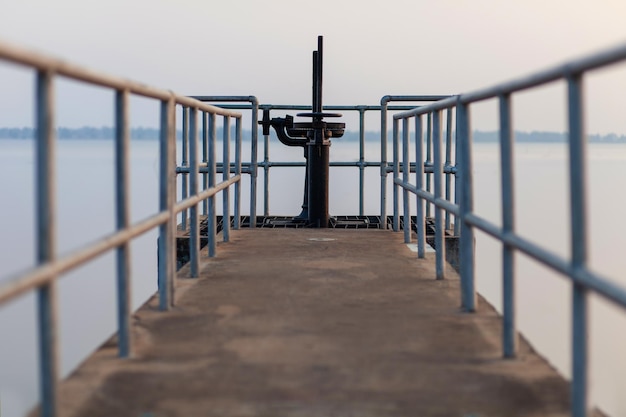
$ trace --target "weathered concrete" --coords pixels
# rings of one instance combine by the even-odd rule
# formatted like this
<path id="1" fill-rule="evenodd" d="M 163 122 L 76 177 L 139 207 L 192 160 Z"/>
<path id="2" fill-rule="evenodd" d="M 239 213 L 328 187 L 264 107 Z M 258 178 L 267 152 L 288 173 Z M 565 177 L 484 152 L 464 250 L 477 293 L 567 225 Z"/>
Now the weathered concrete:
<path id="1" fill-rule="evenodd" d="M 402 235 L 380 230 L 257 229 L 233 231 L 231 243 L 220 245 L 217 259 L 203 259 L 201 279 L 179 279 L 176 307 L 170 313 L 157 312 L 155 298 L 134 315 L 135 356 L 130 360 L 116 360 L 113 340 L 104 346 L 61 385 L 62 416 L 206 416 L 527 416 L 568 416 L 568 386 L 564 380 L 522 340 L 519 359 L 503 360 L 500 353 L 500 321 L 493 309 L 480 298 L 478 314 L 465 314 L 459 310 L 458 278 L 450 267 L 448 280 L 434 281 L 434 259 L 419 260 L 402 242 Z M 183 267 L 181 277 L 189 272 Z"/>

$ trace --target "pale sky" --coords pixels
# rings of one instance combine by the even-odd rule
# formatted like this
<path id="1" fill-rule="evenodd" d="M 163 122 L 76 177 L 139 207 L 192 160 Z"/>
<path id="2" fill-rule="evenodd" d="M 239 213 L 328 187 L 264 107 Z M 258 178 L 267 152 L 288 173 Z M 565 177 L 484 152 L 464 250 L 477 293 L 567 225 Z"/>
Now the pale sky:
<path id="1" fill-rule="evenodd" d="M 324 104 L 377 104 L 385 94 L 457 94 L 519 77 L 626 41 L 626 2 L 622 0 L 446 0 L 380 1 L 364 0 L 278 1 L 106 0 L 0 0 L 0 39 L 72 61 L 84 66 L 188 95 L 256 95 L 262 103 L 287 104 L 310 104 L 311 86 L 311 51 L 315 49 L 317 34 L 325 37 Z M 589 77 L 587 91 L 589 102 L 588 124 L 590 132 L 626 132 L 621 96 L 626 92 L 626 64 Z M 564 98 L 562 85 L 558 85 L 515 98 L 517 130 L 564 130 Z M 17 126 L 32 124 L 32 74 L 0 64 L 0 126 Z M 110 110 L 97 110 L 109 106 L 108 96 L 59 82 L 59 125 L 75 126 L 109 124 Z M 495 129 L 495 104 L 475 107 L 476 128 Z M 156 115 L 137 112 L 133 125 L 156 125 Z"/>

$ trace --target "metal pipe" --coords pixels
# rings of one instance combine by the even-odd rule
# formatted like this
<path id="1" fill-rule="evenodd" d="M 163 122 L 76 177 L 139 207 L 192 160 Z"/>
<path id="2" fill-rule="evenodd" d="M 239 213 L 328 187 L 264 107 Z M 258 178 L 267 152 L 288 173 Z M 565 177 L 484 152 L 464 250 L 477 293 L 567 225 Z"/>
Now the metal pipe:
<path id="1" fill-rule="evenodd" d="M 504 234 L 515 234 L 514 173 L 513 140 L 512 113 L 510 95 L 504 95 L 499 97 L 500 135 L 501 188 L 502 202 L 502 225 Z M 503 358 L 516 358 L 517 350 L 517 338 L 515 308 L 515 249 L 504 243 L 502 249 L 502 317 L 503 327 L 502 338 Z"/>
<path id="2" fill-rule="evenodd" d="M 432 135 L 434 158 L 433 166 L 434 170 L 434 193 L 435 199 L 441 199 L 443 195 L 442 166 L 442 148 L 441 125 L 441 111 L 436 111 L 432 113 L 433 117 L 433 133 Z M 445 278 L 445 255 L 446 251 L 445 242 L 444 216 L 441 208 L 436 206 L 434 207 L 435 215 L 434 222 L 435 230 L 436 266 L 436 279 L 440 280 Z"/>
<path id="3" fill-rule="evenodd" d="M 364 215 L 364 191 L 365 179 L 364 175 L 365 161 L 365 122 L 364 118 L 365 114 L 365 109 L 361 108 L 359 110 L 359 178 L 359 215 L 362 216 Z"/>
<path id="4" fill-rule="evenodd" d="M 236 136 L 235 139 L 235 176 L 241 176 L 241 151 L 242 131 L 241 118 L 237 118 L 235 121 L 236 128 L 235 131 Z M 241 182 L 237 181 L 235 184 L 234 209 L 234 229 L 236 230 L 240 229 L 240 225 L 241 190 Z"/>
<path id="5" fill-rule="evenodd" d="M 386 96 L 381 99 L 381 157 L 380 174 L 381 178 L 380 189 L 380 195 L 381 201 L 380 205 L 381 221 L 381 229 L 387 229 L 386 199 L 387 189 L 387 172 L 386 168 L 387 164 L 387 104 L 390 99 Z"/>
<path id="6" fill-rule="evenodd" d="M 258 128 L 259 130 L 258 120 L 259 104 L 257 98 L 251 95 L 252 109 L 252 125 L 251 130 L 252 134 L 251 143 L 251 150 L 250 173 L 251 177 L 250 179 L 251 183 L 250 187 L 250 217 L 249 228 L 256 228 L 257 216 L 257 190 L 258 188 L 257 184 L 258 170 L 257 162 L 258 158 Z"/>
<path id="7" fill-rule="evenodd" d="M 402 142 L 403 182 L 408 184 L 409 182 L 410 169 L 409 158 L 409 119 L 403 119 L 402 130 Z M 403 188 L 403 221 L 404 243 L 411 243 L 411 223 L 409 195 L 407 190 Z"/>
<path id="8" fill-rule="evenodd" d="M 222 194 L 223 198 L 222 227 L 223 242 L 228 242 L 230 233 L 230 203 L 229 190 L 227 187 Z M 224 166 L 229 166 L 230 162 L 230 117 L 224 115 L 223 120 L 223 162 Z M 223 181 L 228 181 L 229 177 L 229 169 L 224 169 L 222 174 L 223 176 Z"/>
<path id="9" fill-rule="evenodd" d="M 208 174 L 209 188 L 215 187 L 216 181 L 216 141 L 217 137 L 216 126 L 216 114 L 209 114 L 209 128 L 208 151 Z M 207 232 L 208 248 L 208 257 L 216 257 L 217 230 L 216 207 L 216 200 L 214 195 L 209 197 L 208 202 Z"/>
<path id="10" fill-rule="evenodd" d="M 445 159 L 444 166 L 451 166 L 451 156 L 452 134 L 452 110 L 450 107 L 446 112 L 446 132 Z M 445 174 L 445 199 L 450 201 L 451 195 L 451 179 L 450 174 Z M 445 214 L 445 230 L 449 230 L 451 222 L 450 217 L 450 213 L 446 211 Z"/>
<path id="11" fill-rule="evenodd" d="M 399 231 L 399 203 L 398 199 L 399 189 L 397 184 L 395 184 L 395 180 L 399 178 L 399 168 L 398 143 L 399 139 L 398 135 L 399 125 L 399 120 L 395 119 L 394 118 L 392 127 L 393 131 L 392 148 L 393 174 L 393 178 L 394 182 L 392 185 L 393 195 L 393 231 L 395 232 Z"/>
<path id="12" fill-rule="evenodd" d="M 587 232 L 586 193 L 585 135 L 583 101 L 583 91 L 582 74 L 573 74 L 567 78 L 568 90 L 569 157 L 570 206 L 571 212 L 571 256 L 572 270 L 584 269 L 587 261 Z M 583 417 L 587 415 L 588 405 L 588 344 L 587 340 L 588 326 L 588 306 L 587 287 L 578 283 L 574 283 L 572 298 L 572 372 L 571 395 L 572 417 Z"/>
<path id="13" fill-rule="evenodd" d="M 208 168 L 208 112 L 202 112 L 202 162 L 199 166 L 203 167 Z M 209 188 L 208 175 L 208 169 L 205 171 L 199 171 L 202 172 L 202 189 L 205 190 Z M 208 200 L 203 200 L 202 205 L 203 206 L 202 213 L 206 216 L 208 216 Z"/>
<path id="14" fill-rule="evenodd" d="M 37 246 L 36 261 L 39 266 L 54 261 L 56 256 L 56 216 L 55 187 L 56 183 L 54 125 L 54 73 L 42 70 L 37 72 L 36 83 L 36 111 L 37 135 L 35 172 L 36 184 L 36 228 L 37 234 L 35 239 Z M 37 298 L 38 316 L 40 390 L 42 417 L 53 417 L 57 415 L 58 397 L 57 380 L 58 382 L 57 297 L 56 281 L 51 280 L 38 288 Z"/>
<path id="15" fill-rule="evenodd" d="M 263 164 L 264 172 L 264 216 L 269 216 L 269 173 L 270 169 L 269 150 L 269 135 L 264 135 L 264 160 Z M 306 165 L 305 163 L 302 163 L 302 167 Z"/>
<path id="16" fill-rule="evenodd" d="M 126 230 L 130 224 L 130 195 L 129 172 L 129 113 L 128 104 L 129 98 L 127 90 L 116 91 L 115 104 L 115 112 L 116 116 L 115 125 L 116 136 L 115 145 L 115 176 L 116 190 L 115 194 L 116 206 L 116 231 Z M 131 356 L 132 341 L 130 317 L 132 313 L 131 296 L 131 268 L 130 243 L 128 242 L 118 247 L 116 252 L 117 274 L 117 310 L 118 332 L 118 356 L 123 358 Z"/>
<path id="17" fill-rule="evenodd" d="M 195 198 L 198 194 L 198 134 L 197 111 L 195 108 L 190 108 L 189 122 L 191 133 L 189 138 L 190 166 L 191 174 L 189 180 L 189 195 Z M 197 203 L 189 208 L 190 219 L 189 217 L 190 226 L 189 241 L 190 263 L 190 278 L 197 278 L 199 275 L 199 251 L 200 247 L 198 209 Z M 184 209 L 181 213 L 186 213 L 188 209 Z"/>
<path id="18" fill-rule="evenodd" d="M 189 130 L 189 112 L 190 108 L 186 107 L 182 107 L 182 158 L 181 165 L 187 167 L 188 167 L 188 152 Z M 188 177 L 187 173 L 183 173 L 181 183 L 182 190 L 181 191 L 181 200 L 185 200 L 189 196 L 188 181 Z M 183 211 L 181 214 L 181 226 L 183 230 L 187 230 L 187 211 Z"/>
<path id="19" fill-rule="evenodd" d="M 161 212 L 169 212 L 169 180 L 168 176 L 169 156 L 169 127 L 171 108 L 174 103 L 170 100 L 161 102 L 160 117 L 160 157 L 159 180 L 159 208 Z M 169 246 L 172 238 L 170 225 L 166 222 L 160 226 L 159 230 L 158 247 L 158 278 L 159 310 L 167 310 L 170 304 L 169 299 L 169 291 L 168 287 L 171 282 L 171 277 L 169 276 L 171 269 L 169 264 L 171 260 L 169 253 Z"/>
<path id="20" fill-rule="evenodd" d="M 473 212 L 473 192 L 472 169 L 472 160 L 471 156 L 472 148 L 472 136 L 470 124 L 470 110 L 468 105 L 460 103 L 457 107 L 457 129 L 459 136 L 459 141 L 456 146 L 461 146 L 460 175 L 461 184 L 460 209 L 461 222 L 460 235 L 460 268 L 462 296 L 462 308 L 468 312 L 474 312 L 476 309 L 476 295 L 474 283 L 474 232 L 472 226 L 467 220 L 467 216 Z"/>
<path id="21" fill-rule="evenodd" d="M 415 130 L 416 152 L 416 165 L 415 169 L 416 177 L 416 190 L 422 190 L 423 186 L 423 172 L 424 168 L 423 149 L 423 139 L 422 116 L 415 116 Z M 417 206 L 416 211 L 417 241 L 417 248 L 418 258 L 424 259 L 425 255 L 425 224 L 424 201 L 416 192 L 416 202 Z"/>
<path id="22" fill-rule="evenodd" d="M 432 112 L 427 114 L 427 118 L 426 151 L 426 158 L 425 165 L 432 165 L 432 161 L 431 157 L 432 153 Z M 426 191 L 431 193 L 431 176 L 427 174 L 425 178 L 426 182 Z M 426 205 L 426 217 L 429 218 L 431 217 L 431 206 L 428 202 Z"/>

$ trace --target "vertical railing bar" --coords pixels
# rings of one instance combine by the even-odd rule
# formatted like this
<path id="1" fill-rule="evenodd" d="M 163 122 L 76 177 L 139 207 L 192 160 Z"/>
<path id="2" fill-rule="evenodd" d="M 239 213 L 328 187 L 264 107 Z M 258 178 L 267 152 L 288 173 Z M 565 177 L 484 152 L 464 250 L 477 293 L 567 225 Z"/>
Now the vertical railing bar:
<path id="1" fill-rule="evenodd" d="M 585 136 L 583 101 L 583 85 L 582 74 L 573 74 L 567 78 L 568 90 L 569 157 L 570 206 L 571 214 L 571 252 L 572 266 L 574 270 L 585 269 L 587 260 L 587 238 L 586 189 Z M 572 411 L 572 417 L 582 417 L 587 415 L 588 405 L 588 344 L 587 340 L 588 332 L 588 299 L 586 286 L 574 282 L 572 298 L 572 381 L 571 385 Z"/>
<path id="2" fill-rule="evenodd" d="M 433 164 L 434 184 L 434 195 L 436 199 L 441 199 L 443 192 L 442 142 L 441 127 L 441 111 L 437 110 L 432 113 L 433 123 L 433 131 L 432 135 L 434 158 Z M 436 279 L 444 279 L 445 275 L 445 252 L 446 254 L 445 241 L 444 216 L 442 208 L 435 206 L 434 209 L 435 236 L 436 258 Z"/>
<path id="3" fill-rule="evenodd" d="M 223 181 L 227 181 L 230 176 L 230 116 L 223 116 L 223 160 L 222 165 Z M 229 186 L 222 191 L 223 199 L 222 231 L 224 242 L 228 242 L 230 234 L 230 197 Z"/>
<path id="4" fill-rule="evenodd" d="M 241 152 L 242 130 L 242 121 L 240 117 L 235 119 L 235 175 L 241 175 Z M 235 188 L 234 205 L 234 229 L 236 230 L 240 229 L 241 197 L 241 180 L 234 184 Z"/>
<path id="5" fill-rule="evenodd" d="M 208 113 L 204 111 L 200 114 L 202 114 L 202 161 L 204 165 L 208 165 Z M 202 174 L 202 187 L 204 191 L 209 187 L 208 182 L 208 173 L 206 172 Z M 208 199 L 204 199 L 202 205 L 202 214 L 208 217 Z"/>
<path id="6" fill-rule="evenodd" d="M 117 90 L 115 100 L 115 112 L 116 116 L 115 125 L 115 177 L 116 189 L 115 193 L 116 205 L 116 227 L 118 231 L 128 228 L 130 224 L 130 197 L 129 174 L 129 115 L 128 101 L 129 94 L 127 90 Z M 130 241 L 116 248 L 117 268 L 117 300 L 118 342 L 118 355 L 123 358 L 131 356 L 131 333 L 130 329 L 131 303 L 131 297 L 130 274 L 131 268 Z"/>
<path id="7" fill-rule="evenodd" d="M 409 184 L 410 169 L 409 148 L 409 119 L 405 117 L 402 121 L 402 164 L 403 180 L 404 184 Z M 408 244 L 411 242 L 411 223 L 410 208 L 409 193 L 407 189 L 403 187 L 403 220 L 404 242 Z"/>
<path id="8" fill-rule="evenodd" d="M 197 116 L 198 110 L 195 108 L 189 108 L 189 118 L 190 132 L 189 141 L 190 165 L 189 188 L 189 195 L 194 196 L 198 194 L 198 129 Z M 190 216 L 189 220 L 190 224 L 189 242 L 190 260 L 190 274 L 191 278 L 197 278 L 199 275 L 199 249 L 200 245 L 199 232 L 198 205 L 194 203 L 189 212 Z"/>
<path id="9" fill-rule="evenodd" d="M 461 147 L 459 143 L 459 135 L 458 124 L 455 130 L 455 152 L 454 165 L 456 169 L 454 176 L 454 199 L 455 205 L 459 206 L 460 204 L 461 187 L 460 174 L 460 163 L 461 157 L 460 155 Z M 460 236 L 460 221 L 459 216 L 455 216 L 454 223 L 454 236 Z M 458 107 L 457 109 L 456 117 L 458 121 Z"/>
<path id="10" fill-rule="evenodd" d="M 464 104 L 459 101 L 457 105 L 457 123 L 458 141 L 457 146 L 461 147 L 459 151 L 460 161 L 460 202 L 459 206 L 460 216 L 460 266 L 462 302 L 462 308 L 468 312 L 474 312 L 476 309 L 476 296 L 474 282 L 474 231 L 472 226 L 466 222 L 465 217 L 473 212 L 473 192 L 472 169 L 472 160 L 471 156 L 472 148 L 472 141 L 469 105 Z"/>
<path id="11" fill-rule="evenodd" d="M 513 140 L 512 114 L 510 94 L 499 96 L 501 170 L 502 214 L 502 227 L 505 234 L 515 232 L 514 175 Z M 502 265 L 503 277 L 502 288 L 503 302 L 502 319 L 503 323 L 502 344 L 504 358 L 515 358 L 517 351 L 517 339 L 515 309 L 515 252 L 513 248 L 503 242 L 502 253 Z"/>
<path id="12" fill-rule="evenodd" d="M 431 157 L 432 153 L 432 113 L 428 113 L 427 118 L 427 129 L 426 140 L 427 138 L 426 147 L 426 159 L 425 163 L 428 165 L 432 165 L 432 161 Z M 426 186 L 426 191 L 430 193 L 432 191 L 431 186 L 431 174 L 427 173 L 425 174 Z M 431 203 L 426 201 L 426 217 L 429 218 L 431 217 Z"/>
<path id="13" fill-rule="evenodd" d="M 250 183 L 250 215 L 249 228 L 256 228 L 257 206 L 257 188 L 258 166 L 258 131 L 259 127 L 258 122 L 258 101 L 254 98 L 252 109 L 252 115 L 251 130 L 252 134 L 251 145 Z"/>
<path id="14" fill-rule="evenodd" d="M 265 217 L 269 216 L 269 176 L 270 172 L 269 157 L 269 135 L 264 135 L 264 215 Z"/>
<path id="15" fill-rule="evenodd" d="M 169 107 L 168 118 L 168 133 L 167 137 L 168 167 L 167 177 L 168 195 L 168 209 L 170 214 L 169 229 L 168 251 L 169 263 L 168 279 L 169 283 L 168 288 L 170 293 L 169 298 L 170 307 L 175 305 L 175 301 L 177 262 L 176 244 L 177 232 L 177 216 L 175 210 L 177 191 L 176 157 L 177 153 L 176 144 L 177 146 L 176 129 L 176 102 L 174 97 L 172 96 Z"/>
<path id="16" fill-rule="evenodd" d="M 55 189 L 56 185 L 54 123 L 54 97 L 53 72 L 40 70 L 37 74 L 36 83 L 36 114 L 37 136 L 35 172 L 36 184 L 36 223 L 37 261 L 39 265 L 54 261 L 56 254 L 56 220 L 55 216 L 56 202 Z M 39 346 L 40 388 L 42 416 L 47 417 L 54 417 L 57 413 L 58 350 L 57 295 L 57 285 L 55 280 L 51 280 L 48 284 L 39 287 L 37 294 Z"/>
<path id="17" fill-rule="evenodd" d="M 182 158 L 181 165 L 184 167 L 188 167 L 188 151 L 189 129 L 189 108 L 185 106 L 182 110 Z M 181 182 L 181 199 L 184 200 L 189 196 L 188 187 L 188 174 L 183 172 Z M 181 212 L 181 228 L 186 231 L 188 226 L 187 221 L 188 214 L 186 209 Z"/>
<path id="18" fill-rule="evenodd" d="M 365 109 L 359 109 L 359 215 L 362 216 L 364 215 L 364 186 L 365 180 L 364 173 L 365 165 L 364 167 L 365 157 Z"/>
<path id="19" fill-rule="evenodd" d="M 381 223 L 382 229 L 387 229 L 387 210 L 386 206 L 387 192 L 387 102 L 383 101 L 381 104 L 381 162 L 380 166 L 381 186 L 380 192 L 381 204 L 380 210 L 381 214 Z"/>
<path id="20" fill-rule="evenodd" d="M 423 175 L 424 168 L 423 145 L 423 137 L 422 116 L 420 115 L 415 117 L 415 130 L 416 152 L 416 166 L 415 170 L 416 174 L 416 188 L 419 190 L 423 190 Z M 417 237 L 417 248 L 418 258 L 425 258 L 425 224 L 424 201 L 420 196 L 416 196 L 416 202 L 417 206 L 416 213 Z"/>
<path id="21" fill-rule="evenodd" d="M 445 158 L 444 167 L 447 167 L 451 165 L 451 161 L 452 125 L 452 109 L 448 108 L 446 112 L 446 141 L 445 150 L 446 154 Z M 445 200 L 450 202 L 451 194 L 451 174 L 447 173 L 445 176 Z M 450 212 L 445 211 L 445 229 L 446 231 L 450 229 L 451 220 L 450 219 Z"/>
<path id="22" fill-rule="evenodd" d="M 209 188 L 215 187 L 216 183 L 216 142 L 217 138 L 216 127 L 216 116 L 213 112 L 208 115 L 209 138 L 208 136 L 208 184 Z M 208 257 L 216 257 L 216 236 L 217 232 L 216 207 L 216 198 L 214 194 L 208 200 L 207 231 L 207 237 Z"/>
<path id="23" fill-rule="evenodd" d="M 392 189 L 393 193 L 393 231 L 395 232 L 399 231 L 399 186 L 395 182 L 396 179 L 399 178 L 399 154 L 398 150 L 399 134 L 399 120 L 393 118 L 393 125 L 392 123 L 393 133 L 392 143 L 393 177 Z"/>

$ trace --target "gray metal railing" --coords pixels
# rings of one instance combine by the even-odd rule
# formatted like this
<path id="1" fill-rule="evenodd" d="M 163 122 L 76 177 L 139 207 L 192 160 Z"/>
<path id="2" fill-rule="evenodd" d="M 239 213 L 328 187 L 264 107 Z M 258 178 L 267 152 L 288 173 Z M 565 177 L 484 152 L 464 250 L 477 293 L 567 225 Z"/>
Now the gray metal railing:
<path id="1" fill-rule="evenodd" d="M 56 284 L 61 274 L 70 271 L 111 250 L 116 250 L 117 268 L 117 308 L 119 339 L 118 346 L 120 358 L 130 356 L 132 349 L 130 326 L 130 272 L 131 268 L 130 241 L 154 228 L 159 228 L 158 262 L 159 308 L 167 311 L 174 301 L 176 215 L 186 210 L 190 210 L 191 244 L 191 275 L 197 278 L 199 252 L 198 205 L 206 200 L 209 213 L 209 226 L 213 233 L 209 254 L 215 254 L 215 195 L 222 190 L 224 197 L 224 216 L 230 216 L 228 190 L 231 185 L 238 184 L 241 178 L 241 113 L 216 107 L 194 99 L 126 80 L 91 71 L 68 63 L 0 42 L 0 59 L 36 70 L 36 146 L 35 169 L 37 265 L 32 269 L 13 277 L 0 285 L 0 304 L 13 299 L 31 290 L 37 290 L 40 371 L 39 375 L 42 416 L 56 416 L 58 370 L 57 301 Z M 55 146 L 54 127 L 55 117 L 54 80 L 60 76 L 107 88 L 115 92 L 115 204 L 116 231 L 66 256 L 57 257 L 56 210 Z M 130 94 L 160 100 L 160 137 L 159 212 L 134 224 L 130 224 L 129 175 L 129 98 Z M 190 171 L 197 174 L 190 176 L 189 192 L 182 201 L 176 201 L 176 106 L 182 106 L 190 125 Z M 216 184 L 216 115 L 224 118 L 224 146 L 223 163 L 229 165 L 230 119 L 236 119 L 236 149 L 235 176 L 224 171 L 222 183 Z M 199 111 L 203 117 L 203 145 L 207 151 L 207 177 L 202 190 L 198 189 L 199 164 L 197 158 L 198 141 L 197 117 Z M 224 240 L 228 240 L 228 226 L 224 227 Z"/>
<path id="2" fill-rule="evenodd" d="M 577 417 L 588 415 L 588 292 L 593 291 L 626 309 L 626 290 L 588 268 L 587 203 L 585 151 L 583 76 L 588 71 L 626 60 L 626 45 L 609 50 L 507 83 L 445 99 L 422 107 L 394 115 L 394 150 L 402 137 L 402 177 L 400 177 L 400 155 L 394 159 L 394 189 L 403 188 L 405 220 L 409 214 L 409 192 L 416 195 L 418 231 L 417 235 L 418 257 L 424 257 L 424 201 L 435 205 L 436 245 L 436 267 L 437 279 L 444 276 L 445 237 L 442 211 L 456 215 L 455 223 L 460 223 L 461 304 L 468 312 L 476 309 L 476 295 L 474 281 L 474 228 L 481 230 L 503 243 L 503 333 L 502 348 L 504 357 L 515 357 L 517 348 L 515 311 L 514 276 L 515 251 L 519 251 L 569 278 L 573 284 L 572 311 L 572 356 L 571 415 Z M 566 80 L 568 93 L 569 175 L 571 227 L 571 260 L 565 259 L 516 233 L 514 226 L 514 202 L 513 135 L 511 101 L 511 94 L 558 80 Z M 475 214 L 473 209 L 472 140 L 470 125 L 470 108 L 472 103 L 492 98 L 499 99 L 502 223 L 500 227 Z M 459 202 L 454 204 L 442 191 L 442 176 L 444 172 L 442 163 L 441 114 L 443 110 L 456 111 L 458 186 Z M 423 187 L 421 169 L 424 158 L 422 151 L 423 116 L 432 117 L 434 190 L 430 192 Z M 409 122 L 413 118 L 414 124 L 417 172 L 415 185 L 410 182 L 409 167 Z M 399 205 L 394 203 L 394 215 L 399 215 Z M 411 238 L 405 227 L 405 239 L 408 243 Z"/>

